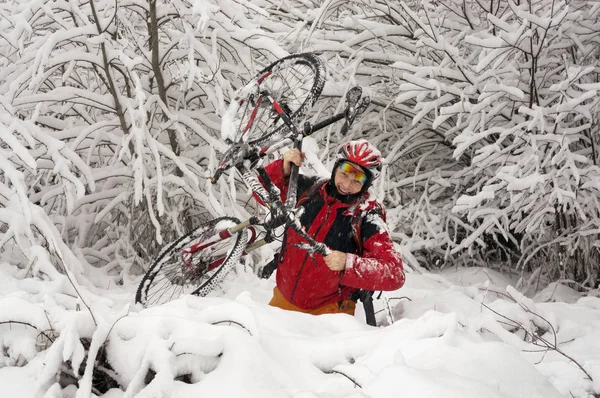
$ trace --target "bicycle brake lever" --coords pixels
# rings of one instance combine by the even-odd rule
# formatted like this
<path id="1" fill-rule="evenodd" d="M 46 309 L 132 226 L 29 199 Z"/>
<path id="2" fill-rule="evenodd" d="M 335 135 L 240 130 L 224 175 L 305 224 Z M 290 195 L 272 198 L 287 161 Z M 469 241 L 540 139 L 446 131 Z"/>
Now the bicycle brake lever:
<path id="1" fill-rule="evenodd" d="M 370 103 L 370 97 L 366 96 L 361 98 L 362 94 L 362 89 L 360 86 L 356 86 L 350 89 L 346 95 L 346 99 L 347 105 L 345 112 L 345 120 L 343 125 L 341 129 L 341 134 L 345 135 L 354 121 L 356 117 L 364 112 Z"/>
<path id="2" fill-rule="evenodd" d="M 367 108 L 370 104 L 371 100 L 369 96 L 364 96 L 366 97 L 361 98 L 356 108 L 356 110 L 355 117 L 362 114 Z"/>
<path id="3" fill-rule="evenodd" d="M 350 89 L 346 94 L 346 95 L 347 108 L 354 108 L 358 102 L 362 95 L 362 88 L 359 86 L 355 86 Z"/>

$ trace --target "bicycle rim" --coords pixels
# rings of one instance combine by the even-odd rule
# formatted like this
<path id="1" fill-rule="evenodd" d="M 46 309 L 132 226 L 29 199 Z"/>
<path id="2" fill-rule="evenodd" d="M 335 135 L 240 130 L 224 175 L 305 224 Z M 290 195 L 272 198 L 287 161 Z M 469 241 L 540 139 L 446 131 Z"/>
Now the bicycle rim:
<path id="1" fill-rule="evenodd" d="M 238 234 L 238 243 L 232 247 L 228 257 L 223 259 L 223 261 L 217 269 L 216 269 L 202 281 L 196 290 L 190 294 L 204 297 L 222 283 L 225 278 L 236 265 L 242 256 L 248 240 L 248 234 L 244 232 Z"/>
<path id="2" fill-rule="evenodd" d="M 238 255 L 243 249 L 242 245 L 246 242 L 241 237 L 247 238 L 245 233 L 236 234 L 229 238 L 221 239 L 216 243 L 192 253 L 188 252 L 191 247 L 212 237 L 218 236 L 218 232 L 239 223 L 239 220 L 233 217 L 222 217 L 207 221 L 190 233 L 182 237 L 161 251 L 142 280 L 136 293 L 136 302 L 141 303 L 145 306 L 151 306 L 163 304 L 186 294 L 191 294 L 200 286 L 204 286 L 207 280 L 215 280 L 213 276 L 221 273 L 225 275 L 232 267 L 228 265 L 233 261 L 238 261 L 239 257 L 232 259 L 232 254 Z M 223 270 L 224 266 L 228 266 L 228 270 Z"/>
<path id="3" fill-rule="evenodd" d="M 288 114 L 294 123 L 305 114 L 314 104 L 320 95 L 324 86 L 325 70 L 322 60 L 314 54 L 305 53 L 293 55 L 280 59 L 261 71 L 255 78 L 239 91 L 233 123 L 235 127 L 235 135 L 234 142 L 247 142 L 252 145 L 261 145 L 276 134 L 284 135 L 289 129 L 267 98 L 261 97 L 260 93 L 267 92 Z"/>

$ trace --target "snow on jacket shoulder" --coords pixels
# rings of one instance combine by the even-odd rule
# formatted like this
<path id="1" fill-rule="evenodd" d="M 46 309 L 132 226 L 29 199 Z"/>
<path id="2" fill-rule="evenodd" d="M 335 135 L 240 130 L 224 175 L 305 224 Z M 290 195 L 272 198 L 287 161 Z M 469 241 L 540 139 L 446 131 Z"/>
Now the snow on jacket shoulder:
<path id="1" fill-rule="evenodd" d="M 400 254 L 395 249 L 386 226 L 384 208 L 375 199 L 369 199 L 368 194 L 358 203 L 346 204 L 329 195 L 326 181 L 301 206 L 300 222 L 310 236 L 336 250 L 347 253 L 346 270 L 339 272 L 330 270 L 321 255 L 311 256 L 298 246 L 306 241 L 290 228 L 286 230 L 279 258 L 276 279 L 279 290 L 288 301 L 302 309 L 313 309 L 332 303 L 347 300 L 357 289 L 378 290 L 396 290 L 404 284 L 405 277 Z M 283 176 L 283 160 L 278 160 L 266 166 L 265 170 L 274 184 L 280 189 L 283 201 L 287 192 L 288 179 Z M 300 175 L 298 183 L 298 198 L 315 183 L 319 178 Z M 352 229 L 360 225 L 358 234 Z M 356 238 L 361 239 L 358 245 Z"/>

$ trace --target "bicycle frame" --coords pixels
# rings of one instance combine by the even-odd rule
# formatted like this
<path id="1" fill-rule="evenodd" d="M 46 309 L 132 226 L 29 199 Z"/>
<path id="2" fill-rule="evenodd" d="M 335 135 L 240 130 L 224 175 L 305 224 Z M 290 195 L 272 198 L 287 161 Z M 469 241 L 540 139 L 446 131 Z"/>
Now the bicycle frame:
<path id="1" fill-rule="evenodd" d="M 145 305 L 158 304 L 173 299 L 189 288 L 193 288 L 192 294 L 205 296 L 223 281 L 226 276 L 237 264 L 241 257 L 276 239 L 275 231 L 282 227 L 288 231 L 292 229 L 301 236 L 303 250 L 310 254 L 328 255 L 331 251 L 325 244 L 316 241 L 304 231 L 300 223 L 299 211 L 296 207 L 299 169 L 293 165 L 287 195 L 283 197 L 263 168 L 257 168 L 258 161 L 286 145 L 301 149 L 303 138 L 321 129 L 345 118 L 341 131 L 345 134 L 357 114 L 362 113 L 369 103 L 369 97 L 361 98 L 362 90 L 355 86 L 346 93 L 346 107 L 344 111 L 314 124 L 306 123 L 302 126 L 298 119 L 314 106 L 324 87 L 326 72 L 324 63 L 315 55 L 307 53 L 287 56 L 278 60 L 262 70 L 257 77 L 239 89 L 239 95 L 228 111 L 227 116 L 231 115 L 233 124 L 223 125 L 232 129 L 223 131 L 223 140 L 229 146 L 211 180 L 214 184 L 225 170 L 234 167 L 240 172 L 244 181 L 258 200 L 268 208 L 267 216 L 260 214 L 241 222 L 238 218 L 226 215 L 205 221 L 161 250 L 142 279 L 136 292 L 136 301 Z M 289 84 L 288 77 L 296 79 Z M 294 89 L 300 89 L 298 96 Z M 295 71 L 291 75 L 286 71 Z"/>
<path id="2" fill-rule="evenodd" d="M 245 183 L 271 212 L 272 219 L 266 222 L 261 222 L 259 218 L 254 216 L 234 226 L 222 230 L 208 239 L 196 243 L 183 251 L 182 256 L 189 255 L 190 261 L 183 260 L 186 266 L 191 267 L 191 255 L 248 229 L 251 233 L 242 256 L 264 245 L 273 241 L 272 231 L 282 225 L 290 226 L 308 241 L 309 246 L 317 253 L 326 255 L 331 252 L 327 246 L 314 240 L 302 230 L 294 212 L 297 196 L 297 184 L 299 172 L 299 167 L 292 165 L 287 194 L 283 203 L 278 194 L 270 187 L 268 191 L 260 182 L 255 172 L 238 160 L 236 167 L 240 172 Z M 347 131 L 357 114 L 362 113 L 369 103 L 368 97 L 363 98 L 358 107 L 360 92 L 354 91 L 351 99 L 350 90 L 347 95 L 348 105 L 345 110 L 313 125 L 308 122 L 304 124 L 301 132 L 287 113 L 268 92 L 261 92 L 248 122 L 243 131 L 243 135 L 251 128 L 258 109 L 263 101 L 267 100 L 289 128 L 291 132 L 279 142 L 293 141 L 293 147 L 301 150 L 303 138 L 345 118 L 346 120 L 342 128 L 343 135 Z M 269 154 L 273 145 L 257 148 L 253 148 L 246 144 L 246 147 L 238 151 L 243 160 L 256 160 Z M 216 183 L 222 172 L 229 166 L 223 161 L 210 181 Z M 208 270 L 214 269 L 223 264 L 227 255 L 217 259 L 208 265 Z M 258 234 L 254 226 L 262 226 L 266 231 L 266 237 L 257 240 Z"/>

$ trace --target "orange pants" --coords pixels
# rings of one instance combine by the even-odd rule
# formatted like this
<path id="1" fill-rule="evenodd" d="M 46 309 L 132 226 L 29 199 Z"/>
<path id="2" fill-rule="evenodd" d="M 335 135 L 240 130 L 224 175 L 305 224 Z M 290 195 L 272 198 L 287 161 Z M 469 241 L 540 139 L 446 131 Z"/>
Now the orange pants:
<path id="1" fill-rule="evenodd" d="M 340 303 L 332 303 L 318 308 L 305 310 L 298 307 L 286 300 L 277 287 L 275 287 L 273 291 L 273 297 L 269 303 L 269 305 L 286 310 L 295 311 L 315 315 L 339 313 L 345 313 L 350 315 L 354 315 L 356 303 L 351 300 L 345 300 Z"/>

